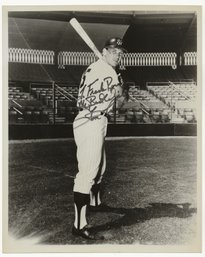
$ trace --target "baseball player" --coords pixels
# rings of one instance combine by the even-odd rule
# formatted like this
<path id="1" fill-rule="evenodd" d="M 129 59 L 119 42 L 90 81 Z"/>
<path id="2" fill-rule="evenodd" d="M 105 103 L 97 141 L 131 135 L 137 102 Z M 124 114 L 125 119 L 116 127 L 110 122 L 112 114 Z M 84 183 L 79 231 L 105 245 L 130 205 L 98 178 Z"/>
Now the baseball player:
<path id="1" fill-rule="evenodd" d="M 93 208 L 97 208 L 102 205 L 100 195 L 100 186 L 106 167 L 106 158 L 104 144 L 107 128 L 107 115 L 113 108 L 116 98 L 122 96 L 122 85 L 115 70 L 119 63 L 124 50 L 122 46 L 122 40 L 119 38 L 112 38 L 107 41 L 102 51 L 102 58 L 93 63 L 87 68 L 82 77 L 79 89 L 77 106 L 79 107 L 79 113 L 74 120 L 73 127 L 74 137 L 77 147 L 78 172 L 74 181 L 74 198 L 75 218 L 72 230 L 72 234 L 78 236 L 88 239 L 98 239 L 96 235 L 91 234 L 87 226 L 86 213 L 87 207 L 89 204 Z"/>

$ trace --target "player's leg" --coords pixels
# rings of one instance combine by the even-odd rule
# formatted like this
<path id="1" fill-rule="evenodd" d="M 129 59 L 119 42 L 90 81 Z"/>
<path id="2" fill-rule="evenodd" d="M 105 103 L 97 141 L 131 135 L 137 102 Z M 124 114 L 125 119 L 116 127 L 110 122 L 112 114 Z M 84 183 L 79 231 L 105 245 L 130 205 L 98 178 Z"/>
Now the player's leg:
<path id="1" fill-rule="evenodd" d="M 77 146 L 77 150 L 78 170 L 79 170 L 76 176 L 74 183 L 74 191 L 79 192 L 85 193 L 86 194 L 90 192 L 91 188 L 95 181 L 96 176 L 100 168 L 102 155 L 103 141 L 103 139 L 101 135 L 96 135 L 94 132 L 91 136 L 87 135 L 83 140 L 80 145 L 80 147 Z"/>
<path id="2" fill-rule="evenodd" d="M 102 155 L 100 168 L 99 170 L 96 179 L 95 178 L 95 183 L 92 187 L 90 193 L 90 206 L 99 206 L 101 203 L 101 184 L 102 180 L 106 167 L 106 154 L 104 145 L 103 144 Z"/>
<path id="3" fill-rule="evenodd" d="M 94 126 L 92 123 L 92 126 L 87 125 L 87 129 L 83 128 L 83 126 L 78 129 L 78 131 L 75 131 L 74 135 L 77 147 L 77 153 L 78 167 L 79 171 L 76 176 L 74 183 L 74 201 L 75 211 L 74 234 L 76 234 L 90 239 L 90 235 L 84 236 L 84 229 L 87 223 L 86 217 L 86 213 L 87 205 L 89 204 L 90 196 L 89 194 L 100 165 L 101 159 L 101 155 L 104 138 L 100 132 L 99 134 L 98 126 Z"/>
<path id="4" fill-rule="evenodd" d="M 102 179 L 106 169 L 106 159 L 105 142 L 105 138 L 107 131 L 107 118 L 105 118 L 105 125 L 103 133 L 104 137 L 103 148 L 102 146 L 101 162 L 97 175 L 95 179 L 95 182 L 91 189 L 90 194 L 90 206 L 93 207 L 100 206 L 101 204 L 101 192 L 102 194 L 101 188 L 102 190 L 101 185 Z M 92 210 L 92 208 L 89 209 Z"/>

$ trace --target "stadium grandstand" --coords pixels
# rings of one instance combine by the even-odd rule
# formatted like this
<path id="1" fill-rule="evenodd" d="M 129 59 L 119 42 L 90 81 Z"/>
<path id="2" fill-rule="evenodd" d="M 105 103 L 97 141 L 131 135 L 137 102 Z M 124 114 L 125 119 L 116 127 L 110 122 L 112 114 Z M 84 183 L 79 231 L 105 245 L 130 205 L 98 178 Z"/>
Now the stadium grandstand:
<path id="1" fill-rule="evenodd" d="M 124 85 L 126 93 L 126 101 L 116 100 L 114 111 L 109 114 L 109 120 L 110 134 L 115 135 L 140 135 L 153 133 L 159 135 L 177 135 L 177 130 L 182 135 L 195 135 L 197 120 L 197 44 L 196 40 L 197 26 L 196 13 L 192 12 L 179 13 L 175 12 L 149 12 L 151 13 L 129 11 L 119 12 L 73 12 L 69 11 L 61 12 L 9 12 L 8 19 L 8 59 L 9 79 L 8 83 L 9 113 L 9 138 L 34 137 L 41 136 L 42 126 L 46 127 L 47 137 L 72 136 L 72 123 L 79 110 L 76 105 L 78 94 L 78 88 L 82 74 L 88 65 L 97 59 L 94 54 L 73 29 L 68 21 L 75 16 L 93 40 L 99 50 L 102 50 L 103 44 L 107 38 L 115 36 L 123 38 L 124 44 L 128 52 L 123 55 L 119 69 L 124 81 Z M 30 132 L 22 134 L 22 128 Z M 47 133 L 55 129 L 55 133 Z M 39 129 L 39 133 L 35 134 Z"/>

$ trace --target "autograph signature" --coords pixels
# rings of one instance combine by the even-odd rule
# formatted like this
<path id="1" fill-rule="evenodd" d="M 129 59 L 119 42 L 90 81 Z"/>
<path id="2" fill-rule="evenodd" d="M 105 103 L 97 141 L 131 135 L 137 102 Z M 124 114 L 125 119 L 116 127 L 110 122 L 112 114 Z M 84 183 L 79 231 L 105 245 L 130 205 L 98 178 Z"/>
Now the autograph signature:
<path id="1" fill-rule="evenodd" d="M 96 83 L 98 83 L 99 79 L 94 80 L 93 82 L 87 85 L 85 84 L 80 87 L 78 99 L 79 107 L 83 109 L 83 110 L 87 110 L 89 111 L 85 116 L 85 118 L 92 120 L 101 118 L 99 116 L 103 111 L 103 113 L 107 113 L 114 103 L 116 98 L 118 97 L 115 93 L 115 87 L 119 86 L 121 84 L 112 84 L 113 78 L 111 77 L 107 77 L 105 78 L 104 78 L 100 85 L 100 89 L 95 89 Z M 98 108 L 101 103 L 110 103 L 103 109 L 99 110 Z"/>

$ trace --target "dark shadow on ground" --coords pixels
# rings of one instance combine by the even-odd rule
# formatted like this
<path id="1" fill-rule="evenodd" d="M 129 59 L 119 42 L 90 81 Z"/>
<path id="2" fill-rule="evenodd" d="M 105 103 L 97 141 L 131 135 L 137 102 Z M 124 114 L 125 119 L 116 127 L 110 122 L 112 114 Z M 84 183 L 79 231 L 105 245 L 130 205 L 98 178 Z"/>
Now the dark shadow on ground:
<path id="1" fill-rule="evenodd" d="M 167 217 L 174 218 L 186 218 L 190 217 L 197 212 L 197 208 L 191 208 L 189 203 L 178 204 L 166 203 L 151 203 L 148 207 L 144 208 L 131 208 L 133 209 L 125 208 L 119 208 L 111 207 L 107 206 L 102 212 L 107 213 L 112 213 L 119 214 L 120 217 L 118 219 L 108 222 L 104 224 L 91 227 L 90 230 L 94 233 L 103 232 L 111 230 L 118 229 L 124 226 L 131 226 L 136 224 L 145 222 L 151 219 Z M 71 235 L 71 227 L 67 226 L 63 226 L 57 233 L 49 233 L 51 234 L 39 242 L 42 244 L 50 244 L 48 245 L 57 244 L 63 244 L 61 245 L 68 244 L 95 244 L 96 241 L 88 240 L 77 237 Z M 106 244 L 106 239 L 104 240 L 100 240 L 96 243 Z M 92 216 L 92 212 L 87 213 Z M 114 230 L 113 233 L 117 233 Z M 115 244 L 117 241 L 115 238 Z"/>
<path id="2" fill-rule="evenodd" d="M 190 208 L 190 204 L 188 203 L 179 204 L 165 203 L 150 203 L 148 207 L 144 208 L 135 208 L 131 209 L 123 208 L 116 208 L 107 206 L 104 211 L 106 212 L 110 212 L 123 215 L 118 219 L 107 223 L 102 225 L 96 226 L 90 229 L 94 232 L 98 232 L 113 229 L 119 228 L 122 226 L 129 226 L 133 225 L 137 223 L 141 223 L 154 218 L 170 217 L 185 218 L 191 217 L 192 213 L 196 213 L 197 209 L 195 208 Z"/>

